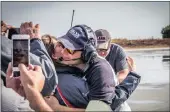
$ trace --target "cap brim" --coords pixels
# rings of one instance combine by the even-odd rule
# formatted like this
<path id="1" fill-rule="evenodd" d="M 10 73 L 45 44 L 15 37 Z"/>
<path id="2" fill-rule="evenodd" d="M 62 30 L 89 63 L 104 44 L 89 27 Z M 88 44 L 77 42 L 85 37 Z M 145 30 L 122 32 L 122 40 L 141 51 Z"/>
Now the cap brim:
<path id="1" fill-rule="evenodd" d="M 61 37 L 57 39 L 57 40 L 63 44 L 65 48 L 67 48 L 73 50 L 81 50 L 84 48 L 82 46 L 78 44 L 73 41 L 66 35 L 65 35 Z"/>
<path id="2" fill-rule="evenodd" d="M 109 45 L 109 42 L 104 42 L 106 43 L 98 43 L 97 49 L 108 49 Z"/>

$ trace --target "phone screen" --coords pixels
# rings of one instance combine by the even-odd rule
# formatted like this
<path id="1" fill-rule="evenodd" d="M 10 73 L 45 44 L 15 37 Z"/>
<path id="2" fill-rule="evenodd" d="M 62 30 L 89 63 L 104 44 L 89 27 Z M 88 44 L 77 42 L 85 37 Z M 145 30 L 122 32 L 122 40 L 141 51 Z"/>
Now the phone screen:
<path id="1" fill-rule="evenodd" d="M 29 64 L 29 40 L 27 39 L 13 39 L 13 67 L 18 67 L 19 64 L 22 63 L 26 65 L 27 67 Z"/>

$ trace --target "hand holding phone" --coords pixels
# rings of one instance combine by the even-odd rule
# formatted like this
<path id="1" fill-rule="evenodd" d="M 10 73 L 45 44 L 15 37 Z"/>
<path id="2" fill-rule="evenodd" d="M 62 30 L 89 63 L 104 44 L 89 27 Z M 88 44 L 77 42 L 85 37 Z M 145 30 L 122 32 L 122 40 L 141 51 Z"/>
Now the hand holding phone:
<path id="1" fill-rule="evenodd" d="M 11 61 L 8 65 L 7 71 L 6 74 L 6 86 L 7 88 L 11 88 L 15 91 L 20 95 L 24 97 L 25 97 L 25 94 L 23 86 L 21 86 L 21 83 L 20 78 L 16 77 L 18 78 L 14 77 L 13 76 L 12 65 Z"/>
<path id="2" fill-rule="evenodd" d="M 19 64 L 22 63 L 26 66 L 27 66 L 27 68 L 30 63 L 29 55 L 30 37 L 29 35 L 12 35 L 12 41 L 13 45 L 12 52 L 12 67 L 14 75 L 14 77 L 16 77 L 20 76 L 20 73 L 18 67 Z"/>

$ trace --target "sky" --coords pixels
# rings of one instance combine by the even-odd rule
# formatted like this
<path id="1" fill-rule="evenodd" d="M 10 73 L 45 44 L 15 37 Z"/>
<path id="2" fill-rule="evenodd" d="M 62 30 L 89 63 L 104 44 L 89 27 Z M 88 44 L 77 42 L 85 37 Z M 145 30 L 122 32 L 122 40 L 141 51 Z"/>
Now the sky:
<path id="1" fill-rule="evenodd" d="M 71 26 L 71 22 L 72 14 L 73 10 L 75 10 L 73 22 L 73 26 L 80 24 L 85 24 L 89 26 L 94 30 L 100 29 L 104 29 L 108 30 L 113 38 L 141 39 L 154 37 L 155 38 L 162 38 L 161 31 L 162 28 L 170 24 L 170 2 L 1 2 L 1 19 L 7 23 L 16 27 L 19 27 L 22 22 L 31 21 L 36 24 L 36 23 L 40 24 L 41 34 L 50 34 L 54 36 L 59 37 L 63 35 L 68 31 Z"/>

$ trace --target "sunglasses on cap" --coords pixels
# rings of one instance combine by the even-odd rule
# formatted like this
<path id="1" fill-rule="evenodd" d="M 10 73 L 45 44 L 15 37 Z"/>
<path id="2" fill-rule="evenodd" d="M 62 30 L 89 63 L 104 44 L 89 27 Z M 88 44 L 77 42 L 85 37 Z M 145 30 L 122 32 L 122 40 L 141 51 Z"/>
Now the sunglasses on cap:
<path id="1" fill-rule="evenodd" d="M 83 51 L 81 50 L 73 50 L 66 48 L 64 49 L 66 49 L 68 53 L 73 55 L 76 51 Z"/>
<path id="2" fill-rule="evenodd" d="M 57 46 L 61 47 L 67 51 L 68 53 L 73 55 L 76 51 L 83 51 L 81 50 L 73 50 L 66 48 L 65 47 L 61 42 L 57 42 L 59 43 L 54 44 L 54 50 L 56 47 Z"/>

